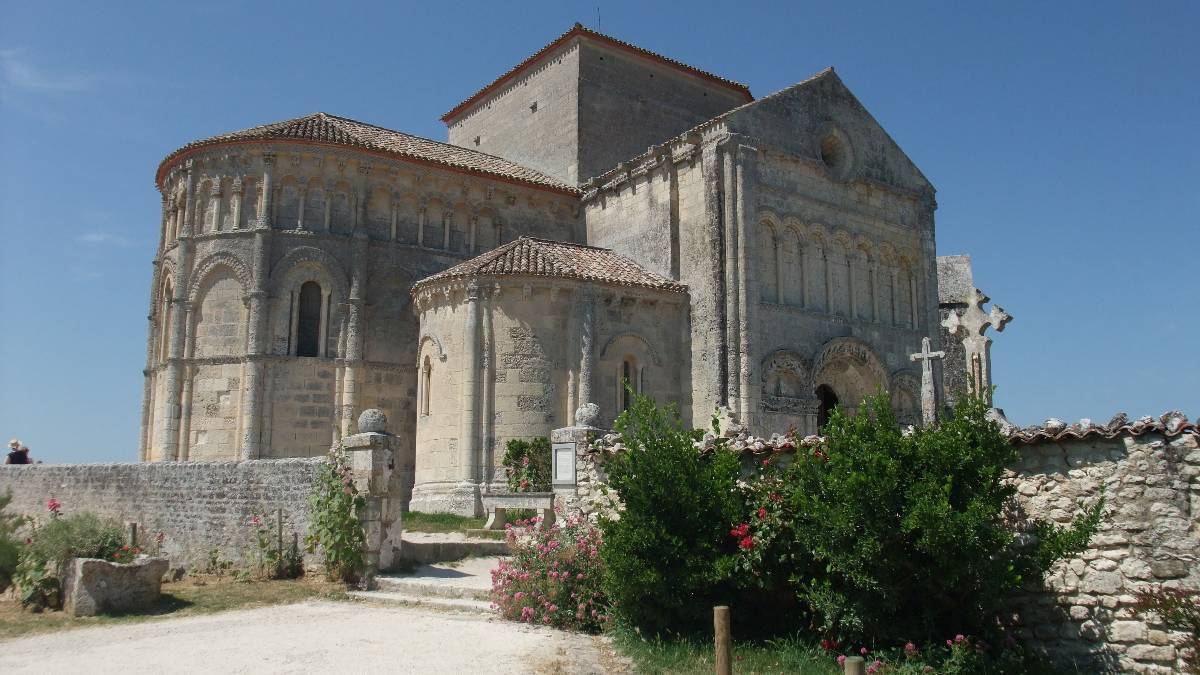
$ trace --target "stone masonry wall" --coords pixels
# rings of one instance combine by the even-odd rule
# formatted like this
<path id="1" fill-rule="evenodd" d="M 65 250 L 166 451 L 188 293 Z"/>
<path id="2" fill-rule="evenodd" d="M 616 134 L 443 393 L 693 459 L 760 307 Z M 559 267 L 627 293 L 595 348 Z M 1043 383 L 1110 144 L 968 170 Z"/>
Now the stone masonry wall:
<path id="1" fill-rule="evenodd" d="M 1016 599 L 1013 615 L 1026 642 L 1058 661 L 1075 663 L 1070 672 L 1118 672 L 1161 673 L 1183 672 L 1183 633 L 1168 630 L 1155 618 L 1135 614 L 1136 592 L 1158 586 L 1200 589 L 1200 433 L 1182 414 L 1171 412 L 1156 421 L 1148 417 L 1131 424 L 1120 414 L 1106 428 L 1085 420 L 1074 426 L 1050 419 L 1045 427 L 1003 428 L 1022 453 L 1009 478 L 1017 488 L 1017 503 L 1024 515 L 1067 525 L 1079 510 L 1080 501 L 1090 505 L 1103 491 L 1106 500 L 1105 517 L 1087 552 L 1057 565 L 1048 576 L 1044 587 Z M 581 448 L 577 460 L 577 487 L 557 491 L 568 509 L 580 511 L 592 518 L 617 516 L 622 508 L 618 496 L 605 486 L 604 464 L 611 455 L 626 450 L 619 435 L 595 431 L 590 448 Z M 790 456 L 797 447 L 822 443 L 821 437 L 809 436 L 799 441 L 775 434 L 768 438 L 751 436 L 742 425 L 733 423 L 723 408 L 722 434 L 731 447 L 756 460 L 765 456 Z M 696 445 L 701 452 L 713 447 L 718 439 L 708 432 Z"/>
<path id="2" fill-rule="evenodd" d="M 185 565 L 190 569 L 202 568 L 211 550 L 218 549 L 222 558 L 241 562 L 256 552 L 254 529 L 250 526 L 250 516 L 283 510 L 285 542 L 290 542 L 292 532 L 300 533 L 301 547 L 308 530 L 308 496 L 323 458 L 231 462 L 208 462 L 0 466 L 0 494 L 10 490 L 14 498 L 8 510 L 41 518 L 47 517 L 46 502 L 51 496 L 62 502 L 64 514 L 90 511 L 121 523 L 138 522 L 143 543 L 163 531 L 164 549 L 173 566 Z"/>
<path id="3" fill-rule="evenodd" d="M 1022 630 L 1029 641 L 1056 657 L 1094 658 L 1113 671 L 1155 673 L 1182 672 L 1181 633 L 1166 631 L 1163 626 L 1134 614 L 1135 592 L 1156 584 L 1193 588 L 1200 587 L 1200 445 L 1194 432 L 1172 437 L 1155 434 L 1101 438 L 1068 439 L 1022 445 L 1022 459 L 1014 474 L 1021 504 L 1029 515 L 1066 524 L 1082 499 L 1091 502 L 1104 488 L 1108 514 L 1090 548 L 1080 557 L 1060 564 L 1047 580 L 1048 592 L 1021 599 Z"/>

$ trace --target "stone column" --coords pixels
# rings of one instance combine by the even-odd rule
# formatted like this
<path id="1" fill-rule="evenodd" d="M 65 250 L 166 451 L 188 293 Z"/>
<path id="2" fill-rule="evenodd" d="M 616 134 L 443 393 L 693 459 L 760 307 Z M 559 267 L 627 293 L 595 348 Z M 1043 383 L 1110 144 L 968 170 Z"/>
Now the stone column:
<path id="1" fill-rule="evenodd" d="M 186 175 L 186 196 L 184 214 L 179 232 L 176 251 L 177 277 L 174 282 L 170 314 L 170 332 L 164 377 L 165 381 L 162 406 L 163 423 L 159 440 L 162 458 L 175 462 L 179 457 L 178 435 L 182 410 L 181 392 L 183 376 L 186 318 L 189 304 L 187 297 L 193 254 L 191 215 L 194 208 L 197 172 L 193 161 L 188 159 L 185 163 Z"/>
<path id="2" fill-rule="evenodd" d="M 343 435 L 349 435 L 359 402 L 362 384 L 362 366 L 364 329 L 362 312 L 364 302 L 366 269 L 369 244 L 367 234 L 361 230 L 353 233 L 353 253 L 351 263 L 351 283 L 349 297 L 347 301 L 347 313 L 344 355 L 344 373 L 342 383 L 341 426 Z"/>
<path id="3" fill-rule="evenodd" d="M 242 201 L 244 186 L 244 177 L 239 175 L 235 178 L 231 187 L 232 217 L 231 229 L 236 230 L 241 229 L 241 215 Z"/>
<path id="4" fill-rule="evenodd" d="M 275 157 L 273 153 L 264 153 L 262 156 L 263 167 L 262 186 L 262 197 L 263 201 L 259 216 L 259 222 L 260 226 L 268 228 L 272 227 L 273 221 L 271 217 L 273 205 L 272 198 L 273 189 L 272 182 L 272 177 L 274 161 Z"/>
<path id="5" fill-rule="evenodd" d="M 365 498 L 366 504 L 360 515 L 365 534 L 365 565 L 363 586 L 369 588 L 378 572 L 393 568 L 398 562 L 401 550 L 402 518 L 403 503 L 392 482 L 398 448 L 397 438 L 386 430 L 387 418 L 380 409 L 368 409 L 358 419 L 358 433 L 343 439 L 342 446 L 347 452 L 353 480 L 358 491 Z"/>
<path id="6" fill-rule="evenodd" d="M 465 484 L 476 486 L 480 482 L 479 421 L 479 381 L 480 327 L 479 302 L 480 289 L 477 281 L 473 279 L 468 283 L 466 291 L 465 324 L 464 326 L 461 407 L 459 443 L 461 479 Z"/>
<path id="7" fill-rule="evenodd" d="M 453 215 L 451 211 L 445 211 L 442 218 L 443 228 L 443 239 L 442 248 L 447 251 L 450 250 L 450 245 L 452 221 Z"/>
<path id="8" fill-rule="evenodd" d="M 424 234 L 426 214 L 426 208 L 422 205 L 418 211 L 417 243 L 419 247 L 424 246 Z"/>
<path id="9" fill-rule="evenodd" d="M 258 459 L 264 453 L 261 444 L 264 401 L 265 361 L 267 346 L 269 256 L 271 231 L 267 220 L 260 218 L 256 224 L 253 247 L 252 270 L 252 286 L 247 296 L 248 322 L 246 357 L 243 367 L 242 435 L 241 460 Z M 266 191 L 273 167 L 274 155 L 264 154 L 264 194 L 270 194 Z"/>
<path id="10" fill-rule="evenodd" d="M 220 183 L 220 177 L 218 176 L 215 181 L 210 193 L 210 198 L 213 204 L 214 218 L 212 229 L 213 232 L 218 232 L 222 230 L 222 226 L 223 194 Z"/>
<path id="11" fill-rule="evenodd" d="M 724 329 L 726 350 L 725 361 L 724 403 L 732 407 L 737 406 L 740 365 L 739 360 L 740 350 L 738 272 L 738 248 L 740 243 L 738 239 L 736 184 L 735 156 L 732 148 L 727 145 L 723 148 L 722 157 L 724 268 L 723 296 L 725 308 L 725 324 Z"/>
<path id="12" fill-rule="evenodd" d="M 757 149 L 747 145 L 739 145 L 737 149 L 736 181 L 738 244 L 739 334 L 739 408 L 741 424 L 753 425 L 761 390 L 755 384 L 759 367 L 752 345 L 753 326 L 759 297 L 758 293 L 756 237 L 752 236 L 753 228 L 757 227 L 757 208 L 753 190 L 757 175 Z"/>
<path id="13" fill-rule="evenodd" d="M 305 216 L 307 193 L 307 186 L 303 186 L 299 188 L 299 203 L 297 223 L 297 230 L 302 231 L 306 230 L 305 221 Z"/>
<path id="14" fill-rule="evenodd" d="M 332 183 L 327 183 L 323 191 L 324 204 L 323 230 L 327 233 L 331 231 L 331 211 L 333 199 L 335 198 L 335 185 Z"/>
<path id="15" fill-rule="evenodd" d="M 589 284 L 582 287 L 580 297 L 579 310 L 580 350 L 578 396 L 579 405 L 595 402 L 594 393 L 594 348 L 596 289 Z M 612 413 L 616 415 L 615 409 Z"/>

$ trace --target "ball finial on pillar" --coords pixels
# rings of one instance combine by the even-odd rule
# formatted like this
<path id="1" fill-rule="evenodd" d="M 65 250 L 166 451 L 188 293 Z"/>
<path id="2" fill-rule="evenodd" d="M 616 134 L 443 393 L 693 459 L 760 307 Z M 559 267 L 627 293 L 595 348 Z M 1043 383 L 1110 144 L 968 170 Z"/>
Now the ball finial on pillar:
<path id="1" fill-rule="evenodd" d="M 371 408 L 363 411 L 358 420 L 358 425 L 359 433 L 386 433 L 387 417 L 381 409 Z"/>

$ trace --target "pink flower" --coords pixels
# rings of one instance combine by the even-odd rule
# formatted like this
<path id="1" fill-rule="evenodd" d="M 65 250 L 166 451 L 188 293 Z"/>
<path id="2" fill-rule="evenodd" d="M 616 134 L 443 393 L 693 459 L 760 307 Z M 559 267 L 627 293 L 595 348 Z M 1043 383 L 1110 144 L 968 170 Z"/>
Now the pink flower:
<path id="1" fill-rule="evenodd" d="M 757 516 L 760 520 L 766 518 L 767 512 L 765 508 L 760 507 L 757 512 Z"/>
<path id="2" fill-rule="evenodd" d="M 839 655 L 836 660 L 839 666 L 844 666 L 846 659 L 846 655 Z"/>
<path id="3" fill-rule="evenodd" d="M 252 515 L 249 523 L 253 526 L 259 526 L 261 523 L 261 518 L 257 515 Z"/>
<path id="4" fill-rule="evenodd" d="M 907 642 L 904 647 L 904 650 L 906 654 L 911 656 L 916 654 L 918 650 L 914 643 L 910 642 Z"/>
<path id="5" fill-rule="evenodd" d="M 525 466 L 529 466 L 530 462 L 530 457 L 527 455 L 523 457 L 522 461 L 522 465 Z"/>
<path id="6" fill-rule="evenodd" d="M 960 644 L 964 643 L 966 640 L 965 636 L 962 634 L 957 634 L 954 639 L 955 643 Z"/>
<path id="7" fill-rule="evenodd" d="M 863 657 L 869 654 L 869 649 L 864 646 L 860 648 L 860 653 Z"/>
<path id="8" fill-rule="evenodd" d="M 882 668 L 883 664 L 880 660 L 876 659 L 873 663 L 868 666 L 866 672 L 872 674 L 878 672 Z"/>
<path id="9" fill-rule="evenodd" d="M 54 498 L 50 498 L 47 502 L 47 506 L 48 510 L 57 515 L 61 507 L 61 502 Z"/>
<path id="10" fill-rule="evenodd" d="M 744 550 L 752 550 L 755 545 L 755 540 L 751 537 L 747 536 L 747 537 L 741 539 L 738 543 L 739 547 Z"/>
<path id="11" fill-rule="evenodd" d="M 771 462 L 770 458 L 766 458 L 761 461 L 761 466 L 766 467 L 770 466 Z"/>
<path id="12" fill-rule="evenodd" d="M 730 536 L 739 539 L 747 537 L 749 534 L 749 525 L 746 523 L 742 523 L 730 531 Z"/>

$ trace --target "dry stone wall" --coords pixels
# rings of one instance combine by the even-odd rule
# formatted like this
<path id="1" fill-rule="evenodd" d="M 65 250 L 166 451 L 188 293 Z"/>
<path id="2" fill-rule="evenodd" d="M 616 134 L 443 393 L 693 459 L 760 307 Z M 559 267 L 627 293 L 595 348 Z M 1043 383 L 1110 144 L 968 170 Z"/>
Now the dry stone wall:
<path id="1" fill-rule="evenodd" d="M 1097 659 L 1109 668 L 1125 672 L 1162 673 L 1181 672 L 1183 634 L 1165 630 L 1162 625 L 1134 613 L 1135 592 L 1159 584 L 1172 587 L 1200 588 L 1200 458 L 1200 445 L 1194 432 L 1173 436 L 1154 433 L 1137 436 L 1065 438 L 1022 445 L 1022 458 L 1013 475 L 1021 505 L 1029 515 L 1066 524 L 1081 500 L 1093 501 L 1104 490 L 1108 513 L 1090 549 L 1078 558 L 1060 563 L 1047 580 L 1047 591 L 1020 599 L 1021 629 L 1026 639 L 1054 656 Z"/>
<path id="2" fill-rule="evenodd" d="M 1105 517 L 1087 552 L 1054 567 L 1043 586 L 1016 599 L 1013 617 L 1024 640 L 1053 659 L 1107 672 L 1182 673 L 1184 633 L 1168 630 L 1155 618 L 1135 612 L 1136 592 L 1157 586 L 1200 589 L 1200 428 L 1178 412 L 1170 412 L 1157 419 L 1146 417 L 1132 423 L 1122 414 L 1103 427 L 1086 420 L 1072 426 L 1052 419 L 1046 425 L 1021 429 L 1002 422 L 1002 430 L 1020 449 L 1020 458 L 1008 476 L 1017 489 L 1017 504 L 1024 515 L 1067 525 L 1079 510 L 1080 501 L 1091 505 L 1103 492 L 1106 502 Z M 605 483 L 604 463 L 614 454 L 626 450 L 619 435 L 596 432 L 592 443 L 577 457 L 577 486 L 571 490 L 556 490 L 567 509 L 580 511 L 592 518 L 618 517 L 623 505 Z M 729 446 L 745 454 L 748 466 L 763 456 L 791 457 L 796 447 L 822 443 L 821 437 L 752 436 L 726 409 L 720 409 L 722 436 Z M 719 441 L 711 432 L 695 444 L 700 452 L 708 451 Z"/>
<path id="3" fill-rule="evenodd" d="M 307 499 L 324 458 L 228 462 L 209 462 L 0 466 L 0 494 L 10 490 L 14 498 L 8 511 L 43 518 L 47 516 L 46 501 L 52 497 L 62 503 L 65 514 L 89 511 L 122 523 L 137 522 L 145 542 L 161 531 L 164 535 L 164 551 L 173 566 L 185 565 L 190 569 L 202 569 L 211 551 L 217 550 L 224 559 L 247 563 L 256 551 L 255 532 L 250 523 L 251 516 L 283 510 L 285 539 L 290 542 L 292 532 L 300 533 L 301 543 L 309 528 Z M 306 563 L 319 564 L 314 557 Z"/>

